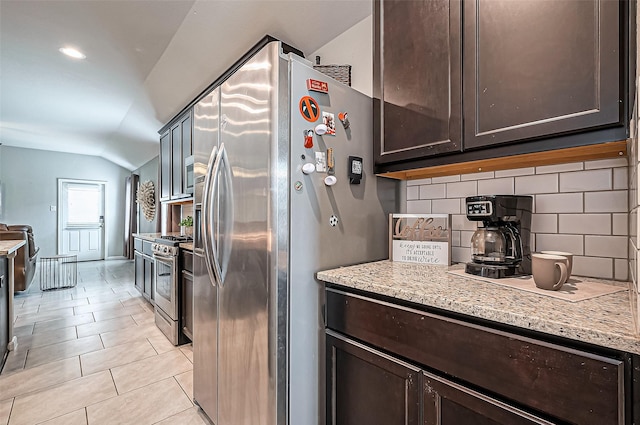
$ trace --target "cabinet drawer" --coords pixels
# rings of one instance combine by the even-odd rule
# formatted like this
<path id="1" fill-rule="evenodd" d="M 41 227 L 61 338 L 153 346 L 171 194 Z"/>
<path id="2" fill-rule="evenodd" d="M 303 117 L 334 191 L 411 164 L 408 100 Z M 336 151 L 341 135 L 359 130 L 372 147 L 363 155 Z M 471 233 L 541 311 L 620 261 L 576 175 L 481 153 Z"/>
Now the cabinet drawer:
<path id="1" fill-rule="evenodd" d="M 134 238 L 134 250 L 140 252 L 144 251 L 143 250 L 143 243 L 142 239 Z"/>
<path id="2" fill-rule="evenodd" d="M 182 249 L 180 250 L 181 254 L 182 266 L 183 270 L 193 273 L 193 256 L 192 252 Z"/>
<path id="3" fill-rule="evenodd" d="M 327 327 L 425 366 L 571 423 L 584 424 L 624 424 L 623 362 L 489 328 L 335 290 L 327 289 Z"/>
<path id="4" fill-rule="evenodd" d="M 142 248 L 143 253 L 149 256 L 152 256 L 153 254 L 151 246 L 152 246 L 152 242 L 147 241 L 143 241 L 143 250 Z"/>

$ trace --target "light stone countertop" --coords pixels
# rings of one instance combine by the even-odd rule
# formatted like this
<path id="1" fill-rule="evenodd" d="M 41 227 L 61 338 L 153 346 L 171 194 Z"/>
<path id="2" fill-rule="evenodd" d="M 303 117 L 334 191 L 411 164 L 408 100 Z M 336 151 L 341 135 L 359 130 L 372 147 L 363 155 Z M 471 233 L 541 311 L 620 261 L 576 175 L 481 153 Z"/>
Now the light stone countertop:
<path id="1" fill-rule="evenodd" d="M 10 254 L 14 252 L 24 245 L 25 245 L 26 241 L 24 240 L 0 240 L 0 256 L 5 256 Z"/>
<path id="2" fill-rule="evenodd" d="M 193 243 L 191 242 L 187 243 L 181 243 L 179 244 L 179 248 L 184 249 L 189 251 L 193 251 Z"/>
<path id="3" fill-rule="evenodd" d="M 448 311 L 562 337 L 640 355 L 640 339 L 633 320 L 629 291 L 622 291 L 577 302 L 570 302 L 550 297 L 447 273 L 448 267 L 395 262 L 386 260 L 325 271 L 316 273 L 318 280 L 374 293 Z M 618 286 L 628 287 L 628 283 L 589 279 Z"/>
<path id="4" fill-rule="evenodd" d="M 132 237 L 154 242 L 155 240 L 156 239 L 162 237 L 162 233 L 133 233 Z"/>

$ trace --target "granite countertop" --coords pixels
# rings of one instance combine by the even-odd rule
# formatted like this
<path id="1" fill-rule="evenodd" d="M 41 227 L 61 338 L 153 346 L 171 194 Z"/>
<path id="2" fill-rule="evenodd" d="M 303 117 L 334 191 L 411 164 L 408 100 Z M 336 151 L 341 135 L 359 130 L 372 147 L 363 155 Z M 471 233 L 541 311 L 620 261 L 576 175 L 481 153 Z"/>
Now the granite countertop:
<path id="1" fill-rule="evenodd" d="M 189 251 L 193 251 L 193 243 L 189 242 L 190 243 L 181 243 L 179 244 L 179 248 L 184 249 Z"/>
<path id="2" fill-rule="evenodd" d="M 26 241 L 24 240 L 0 240 L 0 256 L 5 256 L 10 254 L 18 250 L 21 246 L 25 245 Z"/>
<path id="3" fill-rule="evenodd" d="M 316 279 L 327 282 L 466 315 L 623 351 L 640 354 L 640 339 L 633 320 L 629 290 L 622 291 L 577 302 L 570 302 L 474 279 L 457 276 L 449 273 L 447 267 L 395 262 L 386 260 L 319 272 Z M 629 283 L 598 280 L 603 283 L 627 287 Z"/>
<path id="4" fill-rule="evenodd" d="M 158 238 L 162 236 L 162 233 L 133 233 L 133 237 L 153 242 Z"/>

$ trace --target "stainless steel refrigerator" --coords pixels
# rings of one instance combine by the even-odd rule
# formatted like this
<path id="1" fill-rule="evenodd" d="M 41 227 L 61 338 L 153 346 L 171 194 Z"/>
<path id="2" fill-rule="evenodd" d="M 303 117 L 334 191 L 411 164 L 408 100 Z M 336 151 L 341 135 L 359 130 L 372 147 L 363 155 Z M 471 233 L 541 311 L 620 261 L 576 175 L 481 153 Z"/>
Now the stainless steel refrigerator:
<path id="1" fill-rule="evenodd" d="M 315 279 L 315 273 L 323 269 L 388 258 L 387 214 L 396 211 L 396 182 L 372 175 L 372 101 L 368 97 L 316 71 L 305 60 L 292 54 L 284 55 L 278 41 L 267 44 L 231 76 L 194 106 L 195 229 L 194 234 L 194 399 L 216 425 L 307 425 L 324 423 L 324 356 L 323 285 Z M 358 158 L 362 160 L 363 176 L 357 185 Z M 326 83 L 327 93 L 308 90 L 307 83 L 323 90 Z M 339 120 L 346 111 L 345 125 Z"/>

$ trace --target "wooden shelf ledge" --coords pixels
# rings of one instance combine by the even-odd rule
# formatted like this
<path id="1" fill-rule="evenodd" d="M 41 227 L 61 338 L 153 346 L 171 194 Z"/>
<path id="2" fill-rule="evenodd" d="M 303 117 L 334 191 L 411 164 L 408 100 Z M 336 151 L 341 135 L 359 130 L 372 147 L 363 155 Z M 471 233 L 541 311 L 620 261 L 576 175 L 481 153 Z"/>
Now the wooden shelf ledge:
<path id="1" fill-rule="evenodd" d="M 423 168 L 378 174 L 378 176 L 402 180 L 413 180 L 432 177 L 437 177 L 461 174 L 465 174 L 550 165 L 625 157 L 627 156 L 627 140 L 548 151 L 481 160 L 449 164 Z"/>

